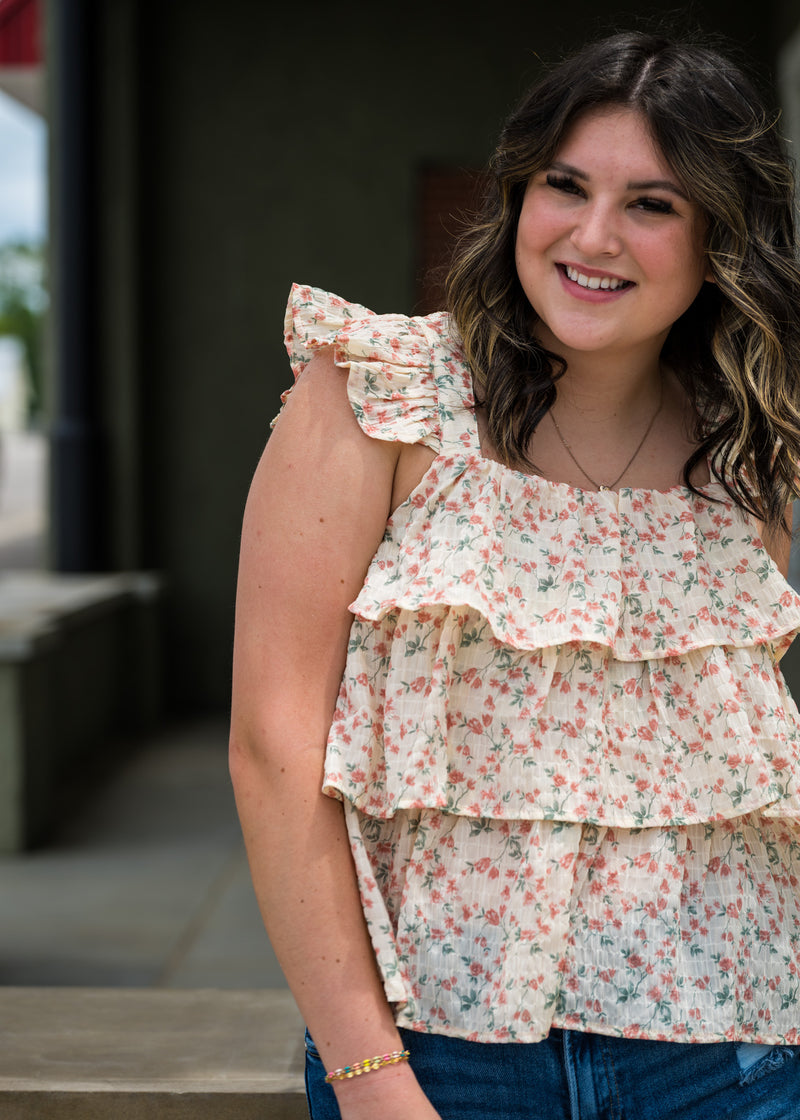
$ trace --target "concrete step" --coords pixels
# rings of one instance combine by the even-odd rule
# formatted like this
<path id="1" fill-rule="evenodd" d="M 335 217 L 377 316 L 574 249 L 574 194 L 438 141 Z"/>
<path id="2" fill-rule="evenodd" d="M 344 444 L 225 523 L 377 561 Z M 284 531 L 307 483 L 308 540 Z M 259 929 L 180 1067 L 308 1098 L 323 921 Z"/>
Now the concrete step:
<path id="1" fill-rule="evenodd" d="M 288 990 L 242 992 L 207 990 L 0 988 L 0 1116 L 5 1120 L 260 1120 L 308 1120 L 303 1087 L 303 1026 Z"/>

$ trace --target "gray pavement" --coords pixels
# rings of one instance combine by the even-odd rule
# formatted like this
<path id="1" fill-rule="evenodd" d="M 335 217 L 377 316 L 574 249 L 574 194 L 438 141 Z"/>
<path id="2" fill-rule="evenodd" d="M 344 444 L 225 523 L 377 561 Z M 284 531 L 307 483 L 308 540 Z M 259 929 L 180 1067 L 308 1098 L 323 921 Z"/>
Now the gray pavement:
<path id="1" fill-rule="evenodd" d="M 0 859 L 0 986 L 49 986 L 256 989 L 286 986 L 264 932 L 250 882 L 227 770 L 225 721 L 219 718 L 165 728 L 132 748 L 80 802 L 65 803 L 62 826 L 44 848 Z"/>
<path id="2" fill-rule="evenodd" d="M 103 775 L 81 775 L 75 789 L 65 790 L 59 831 L 40 849 L 0 860 L 0 986 L 260 989 L 286 986 L 264 932 L 251 887 L 227 770 L 227 727 L 222 717 L 163 728 L 137 744 L 109 744 L 109 755 L 120 754 Z M 42 567 L 46 518 L 46 439 L 34 432 L 9 431 L 0 437 L 0 571 L 23 571 Z"/>

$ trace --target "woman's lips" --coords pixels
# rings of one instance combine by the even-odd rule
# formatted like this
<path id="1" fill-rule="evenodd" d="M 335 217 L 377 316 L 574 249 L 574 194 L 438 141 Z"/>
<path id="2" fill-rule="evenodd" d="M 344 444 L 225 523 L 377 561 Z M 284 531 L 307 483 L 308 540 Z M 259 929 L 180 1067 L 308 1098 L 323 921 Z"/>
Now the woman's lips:
<path id="1" fill-rule="evenodd" d="M 591 302 L 609 302 L 617 299 L 636 286 L 634 282 L 615 277 L 609 273 L 601 273 L 597 272 L 585 273 L 575 266 L 560 263 L 556 266 L 563 286 L 568 293 L 576 298 Z M 603 287 L 599 285 L 604 283 L 620 285 L 615 287 L 609 286 Z M 589 280 L 589 285 L 578 280 Z"/>

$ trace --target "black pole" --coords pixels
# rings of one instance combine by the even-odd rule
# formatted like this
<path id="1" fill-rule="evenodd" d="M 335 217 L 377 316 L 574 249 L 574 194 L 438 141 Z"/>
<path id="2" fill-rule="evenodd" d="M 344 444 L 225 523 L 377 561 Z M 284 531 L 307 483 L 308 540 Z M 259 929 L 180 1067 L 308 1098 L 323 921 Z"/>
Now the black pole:
<path id="1" fill-rule="evenodd" d="M 90 24 L 88 0 L 52 0 L 48 6 L 48 68 L 50 80 L 51 148 L 51 301 L 50 320 L 54 410 L 50 446 L 51 558 L 54 570 L 68 572 L 101 570 L 104 566 L 101 489 L 102 478 L 97 381 L 92 340 L 93 239 L 97 233 L 90 221 L 92 181 L 90 139 Z"/>

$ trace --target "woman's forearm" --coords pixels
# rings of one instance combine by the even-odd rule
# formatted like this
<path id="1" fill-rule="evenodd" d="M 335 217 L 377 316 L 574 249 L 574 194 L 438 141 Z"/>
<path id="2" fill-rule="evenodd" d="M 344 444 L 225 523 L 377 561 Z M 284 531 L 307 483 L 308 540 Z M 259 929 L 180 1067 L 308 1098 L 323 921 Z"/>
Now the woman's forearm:
<path id="1" fill-rule="evenodd" d="M 319 759 L 311 752 L 298 756 L 287 766 L 285 753 L 274 774 L 271 761 L 233 734 L 231 744 L 231 772 L 254 884 L 270 942 L 327 1069 L 332 1069 L 403 1048 L 379 975 L 362 910 L 341 804 L 319 793 Z M 422 1093 L 409 1063 L 399 1063 L 334 1085 L 343 1115 L 354 1120 L 377 1116 L 436 1120 L 436 1113 Z"/>
<path id="2" fill-rule="evenodd" d="M 271 944 L 325 1063 L 332 1068 L 399 1047 L 399 1036 L 383 991 L 361 906 L 341 804 L 321 794 L 321 758 L 310 751 L 289 758 L 283 750 L 278 765 L 233 738 L 231 748 L 231 771 L 255 889 Z"/>

